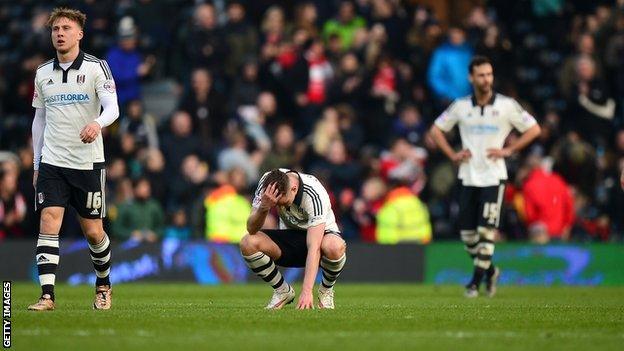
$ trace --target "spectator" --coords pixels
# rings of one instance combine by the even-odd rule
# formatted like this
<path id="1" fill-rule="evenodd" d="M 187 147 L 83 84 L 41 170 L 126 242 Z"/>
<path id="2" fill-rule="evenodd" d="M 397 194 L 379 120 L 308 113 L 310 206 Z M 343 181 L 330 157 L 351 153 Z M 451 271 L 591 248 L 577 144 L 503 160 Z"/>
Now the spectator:
<path id="1" fill-rule="evenodd" d="M 255 55 L 258 44 L 258 34 L 255 28 L 250 25 L 246 20 L 246 10 L 241 1 L 229 1 L 227 8 L 228 21 L 224 27 L 225 39 L 229 54 L 225 63 L 225 71 L 227 75 L 233 78 L 240 69 L 243 64 L 245 58 Z"/>
<path id="2" fill-rule="evenodd" d="M 151 195 L 151 186 L 149 182 L 146 178 L 139 178 L 133 183 L 134 191 L 134 198 L 119 207 L 117 218 L 113 224 L 113 231 L 115 239 L 124 240 L 131 239 L 137 241 L 141 241 L 154 242 L 162 237 L 165 219 L 161 206 Z"/>
<path id="3" fill-rule="evenodd" d="M 332 35 L 337 35 L 340 39 L 343 49 L 347 50 L 347 49 L 351 48 L 353 43 L 355 34 L 357 30 L 366 26 L 366 21 L 361 17 L 357 15 L 355 4 L 352 0 L 342 0 L 339 5 L 337 18 L 328 20 L 323 27 L 323 35 L 325 40 L 329 40 Z"/>
<path id="4" fill-rule="evenodd" d="M 232 243 L 238 243 L 247 232 L 246 228 L 247 218 L 251 210 L 251 202 L 243 196 L 237 193 L 237 189 L 232 184 L 232 179 L 237 171 L 233 168 L 228 175 L 228 182 L 215 189 L 205 198 L 204 203 L 206 214 L 206 229 L 205 233 L 206 239 L 213 242 Z"/>
<path id="5" fill-rule="evenodd" d="M 428 72 L 428 82 L 436 97 L 440 101 L 441 105 L 446 105 L 451 101 L 457 98 L 470 94 L 471 88 L 468 78 L 467 68 L 473 54 L 473 50 L 466 41 L 465 33 L 461 28 L 454 27 L 449 29 L 448 41 L 436 49 L 433 53 Z"/>
<path id="6" fill-rule="evenodd" d="M 115 82 L 119 104 L 122 110 L 126 109 L 126 104 L 133 100 L 141 100 L 141 95 L 140 80 L 149 74 L 156 61 L 155 56 L 148 56 L 144 59 L 137 47 L 137 29 L 131 17 L 123 17 L 119 24 L 118 33 L 119 41 L 118 45 L 110 49 L 106 55 L 106 60 L 110 66 Z"/>
<path id="7" fill-rule="evenodd" d="M 192 121 L 190 115 L 184 111 L 175 112 L 170 121 L 170 132 L 164 136 L 162 140 L 161 150 L 165 159 L 165 173 L 168 179 L 173 179 L 179 170 L 182 160 L 187 156 L 191 154 L 201 154 L 201 143 L 199 138 L 192 134 Z"/>
<path id="8" fill-rule="evenodd" d="M 542 160 L 538 155 L 533 155 L 527 160 L 529 172 L 523 183 L 522 191 L 524 199 L 524 203 L 526 219 L 530 234 L 533 227 L 533 233 L 541 233 L 543 229 L 541 227 L 545 228 L 547 236 L 536 240 L 541 244 L 553 239 L 567 241 L 569 238 L 571 229 L 575 219 L 575 210 L 571 193 L 566 183 L 561 176 L 549 170 L 550 164 L 548 159 Z"/>
<path id="9" fill-rule="evenodd" d="M 323 158 L 312 167 L 313 173 L 319 177 L 328 181 L 328 185 L 332 192 L 340 196 L 343 191 L 347 189 L 358 189 L 361 176 L 361 167 L 351 159 L 343 141 L 337 138 L 331 142 Z"/>
<path id="10" fill-rule="evenodd" d="M 148 147 L 153 148 L 158 148 L 158 138 L 156 122 L 155 118 L 150 114 L 145 112 L 142 104 L 140 100 L 131 100 L 127 105 L 125 118 L 122 118 L 119 128 L 119 133 L 123 135 L 128 134 L 132 135 L 136 144 L 140 148 Z"/>
<path id="11" fill-rule="evenodd" d="M 144 175 L 149 181 L 152 186 L 152 196 L 161 204 L 165 203 L 167 195 L 167 190 L 169 186 L 169 183 L 164 174 L 165 164 L 164 156 L 158 148 L 149 148 L 144 151 L 142 158 L 142 167 L 144 171 Z"/>
<path id="12" fill-rule="evenodd" d="M 373 177 L 368 179 L 363 183 L 361 191 L 361 197 L 354 200 L 352 216 L 355 222 L 358 226 L 358 232 L 362 241 L 367 242 L 376 242 L 377 238 L 376 231 L 376 220 L 377 214 L 384 203 L 387 192 L 386 184 L 380 177 Z"/>
<path id="13" fill-rule="evenodd" d="M 223 33 L 218 26 L 214 5 L 207 3 L 203 3 L 196 6 L 194 12 L 193 25 L 188 38 L 184 41 L 186 48 L 186 53 L 189 59 L 192 68 L 204 68 L 214 72 L 219 72 L 224 66 L 225 61 L 229 54 L 229 50 L 225 41 Z"/>
<path id="14" fill-rule="evenodd" d="M 166 227 L 164 231 L 164 238 L 171 239 L 187 240 L 191 238 L 191 229 L 188 223 L 186 212 L 181 208 L 177 208 L 171 215 L 171 224 Z"/>
<path id="15" fill-rule="evenodd" d="M 190 154 L 183 159 L 180 170 L 178 171 L 179 175 L 170 181 L 167 204 L 169 208 L 184 208 L 190 217 L 194 209 L 195 203 L 199 198 L 203 188 L 209 184 L 210 180 L 210 175 L 209 166 L 196 155 Z"/>
<path id="16" fill-rule="evenodd" d="M 233 88 L 229 100 L 229 110 L 235 112 L 241 113 L 239 109 L 244 109 L 255 105 L 257 99 L 260 93 L 260 85 L 258 79 L 258 66 L 255 60 L 249 59 L 242 65 L 241 74 L 234 78 Z"/>
<path id="17" fill-rule="evenodd" d="M 276 168 L 286 168 L 290 169 L 294 168 L 297 163 L 297 157 L 295 147 L 295 140 L 294 131 L 291 125 L 285 123 L 277 126 L 273 139 L 273 146 L 264 159 L 260 167 L 260 173 L 263 174 L 266 172 Z"/>
<path id="18" fill-rule="evenodd" d="M 613 120 L 615 112 L 615 102 L 609 92 L 605 83 L 596 77 L 596 72 L 595 61 L 588 56 L 582 56 L 577 61 L 577 74 L 578 82 L 573 94 L 568 115 L 573 118 L 574 130 L 577 130 L 585 140 L 590 142 L 596 147 L 603 149 L 607 147 L 608 142 L 611 138 L 613 127 Z"/>
<path id="19" fill-rule="evenodd" d="M 247 140 L 244 134 L 239 131 L 234 131 L 229 137 L 229 147 L 221 151 L 218 156 L 218 160 L 219 170 L 227 172 L 235 168 L 240 168 L 244 170 L 246 174 L 249 183 L 255 183 L 258 179 L 258 168 L 264 156 L 259 151 L 252 154 L 247 153 Z"/>
<path id="20" fill-rule="evenodd" d="M 18 192 L 18 178 L 17 167 L 10 167 L 6 164 L 14 161 L 6 161 L 0 164 L 0 241 L 5 238 L 16 238 L 20 237 L 25 238 L 28 233 L 23 232 L 22 224 L 26 217 L 26 213 L 27 209 L 26 200 L 22 194 Z"/>
<path id="21" fill-rule="evenodd" d="M 382 207 L 377 214 L 377 223 L 376 234 L 377 242 L 381 244 L 395 244 L 403 242 L 416 242 L 422 244 L 426 244 L 431 241 L 432 233 L 428 209 L 407 187 L 399 186 L 389 192 Z"/>
<path id="22" fill-rule="evenodd" d="M 393 127 L 394 135 L 403 138 L 413 145 L 416 145 L 421 143 L 427 128 L 426 124 L 421 115 L 417 107 L 413 105 L 407 105 L 401 109 L 399 116 L 395 121 Z"/>
<path id="23" fill-rule="evenodd" d="M 214 89 L 212 74 L 207 70 L 203 68 L 199 68 L 192 71 L 191 90 L 182 98 L 179 109 L 188 113 L 192 119 L 194 134 L 199 136 L 204 149 L 218 146 L 218 142 L 222 137 L 223 130 L 227 121 L 225 117 L 225 104 L 224 97 Z"/>

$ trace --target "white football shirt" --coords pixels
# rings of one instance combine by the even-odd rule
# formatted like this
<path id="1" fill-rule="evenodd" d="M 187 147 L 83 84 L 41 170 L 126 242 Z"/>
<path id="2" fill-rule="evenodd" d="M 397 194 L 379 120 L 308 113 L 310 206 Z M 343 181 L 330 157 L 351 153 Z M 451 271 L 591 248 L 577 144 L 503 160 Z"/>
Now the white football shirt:
<path id="1" fill-rule="evenodd" d="M 312 175 L 295 172 L 299 177 L 299 187 L 293 203 L 289 206 L 278 206 L 278 212 L 280 219 L 280 229 L 295 229 L 306 230 L 311 227 L 325 223 L 325 232 L 333 232 L 340 233 L 331 204 L 329 196 L 326 190 L 317 178 Z M 252 203 L 253 208 L 258 208 L 261 202 L 262 194 L 264 187 L 263 183 L 269 172 L 266 172 L 262 177 L 255 192 L 255 196 Z M 280 169 L 283 173 L 294 172 L 287 169 Z"/>
<path id="2" fill-rule="evenodd" d="M 504 159 L 493 160 L 487 157 L 487 149 L 491 148 L 500 149 L 504 147 L 505 140 L 514 127 L 522 133 L 537 123 L 534 117 L 526 111 L 512 98 L 499 94 L 495 94 L 486 106 L 479 106 L 473 96 L 456 99 L 434 122 L 437 127 L 446 132 L 450 131 L 454 126 L 458 125 L 463 148 L 470 150 L 472 156 L 468 161 L 460 163 L 458 178 L 462 180 L 463 185 L 482 187 L 499 185 L 501 180 L 507 179 L 507 171 Z"/>
<path id="3" fill-rule="evenodd" d="M 41 162 L 60 167 L 85 170 L 102 168 L 104 164 L 104 157 L 103 142 L 101 134 L 91 143 L 86 144 L 81 141 L 80 132 L 86 125 L 99 117 L 101 108 L 100 97 L 107 95 L 114 96 L 116 101 L 116 92 L 114 80 L 108 65 L 105 61 L 80 51 L 78 56 L 67 70 L 63 69 L 56 57 L 40 65 L 37 70 L 35 80 L 35 92 L 33 98 L 32 106 L 36 108 L 44 108 L 46 121 L 45 126 Z"/>

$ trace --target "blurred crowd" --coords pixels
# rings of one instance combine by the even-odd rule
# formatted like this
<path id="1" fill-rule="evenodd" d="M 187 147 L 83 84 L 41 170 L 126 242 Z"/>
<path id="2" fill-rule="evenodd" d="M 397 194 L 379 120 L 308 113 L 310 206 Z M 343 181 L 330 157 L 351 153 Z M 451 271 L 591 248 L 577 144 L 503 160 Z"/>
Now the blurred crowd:
<path id="1" fill-rule="evenodd" d="M 472 93 L 466 69 L 473 54 L 487 55 L 494 63 L 496 92 L 516 98 L 542 125 L 542 136 L 522 153 L 508 159 L 509 176 L 501 232 L 501 240 L 562 241 L 621 241 L 624 233 L 624 196 L 618 179 L 624 163 L 624 1 L 502 0 L 476 1 L 459 16 L 439 13 L 415 0 L 235 1 L 114 0 L 36 1 L 0 2 L 0 19 L 5 25 L 0 37 L 0 215 L 0 238 L 36 238 L 38 222 L 33 206 L 31 134 L 33 81 L 36 67 L 54 55 L 45 21 L 54 5 L 74 6 L 88 15 L 81 49 L 108 61 L 117 85 L 121 117 L 104 132 L 107 173 L 107 230 L 112 238 L 154 241 L 162 237 L 199 238 L 234 243 L 243 235 L 253 189 L 262 173 L 278 166 L 315 174 L 326 185 L 345 239 L 385 243 L 457 239 L 456 167 L 439 152 L 426 132 L 435 118 L 454 99 Z M 174 112 L 158 113 L 145 104 L 156 99 L 144 87 L 166 81 L 175 82 L 167 93 L 175 98 Z M 68 211 L 62 233 L 63 237 L 80 237 L 79 227 Z M 457 132 L 450 139 L 459 147 Z M 266 225 L 275 226 L 274 216 Z"/>

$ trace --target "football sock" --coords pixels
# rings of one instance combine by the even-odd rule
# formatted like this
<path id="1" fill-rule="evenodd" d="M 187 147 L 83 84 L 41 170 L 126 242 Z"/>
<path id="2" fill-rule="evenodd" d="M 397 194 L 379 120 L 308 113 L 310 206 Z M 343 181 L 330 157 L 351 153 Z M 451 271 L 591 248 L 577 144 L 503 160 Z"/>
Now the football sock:
<path id="1" fill-rule="evenodd" d="M 331 260 L 323 256 L 321 259 L 320 265 L 322 269 L 322 287 L 326 289 L 332 288 L 341 272 L 342 271 L 346 261 L 346 254 L 343 254 L 342 257 L 336 260 Z"/>
<path id="2" fill-rule="evenodd" d="M 242 255 L 248 267 L 262 279 L 269 284 L 276 290 L 282 291 L 288 289 L 289 285 L 285 283 L 283 276 L 281 274 L 271 258 L 267 255 L 261 252 L 258 252 L 248 256 Z"/>
<path id="3" fill-rule="evenodd" d="M 494 253 L 495 247 L 494 243 L 495 229 L 482 227 L 478 227 L 477 231 L 479 239 L 477 247 L 477 253 L 474 259 L 474 265 L 475 269 L 471 283 L 472 284 L 479 286 L 480 283 L 486 271 L 493 270 L 492 257 Z"/>
<path id="4" fill-rule="evenodd" d="M 473 261 L 477 255 L 478 252 L 479 236 L 475 230 L 461 230 L 460 233 L 461 239 L 464 244 L 465 249 Z"/>
<path id="5" fill-rule="evenodd" d="M 55 297 L 54 295 L 55 275 L 59 261 L 59 235 L 39 234 L 37 243 L 36 254 L 36 260 L 39 279 L 42 290 L 42 295 L 48 294 L 53 301 Z"/>
<path id="6" fill-rule="evenodd" d="M 100 243 L 93 245 L 89 243 L 90 255 L 92 260 L 96 275 L 96 280 L 95 285 L 98 286 L 107 285 L 111 285 L 109 277 L 110 273 L 110 262 L 111 256 L 110 241 L 108 236 L 105 232 L 104 237 Z"/>

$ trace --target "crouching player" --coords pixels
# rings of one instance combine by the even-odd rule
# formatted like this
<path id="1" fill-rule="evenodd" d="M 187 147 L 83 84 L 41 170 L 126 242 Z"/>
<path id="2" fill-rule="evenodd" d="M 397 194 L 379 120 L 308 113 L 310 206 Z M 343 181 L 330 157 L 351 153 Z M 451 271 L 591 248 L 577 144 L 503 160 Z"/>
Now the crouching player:
<path id="1" fill-rule="evenodd" d="M 290 267 L 305 267 L 302 290 L 297 305 L 298 309 L 313 309 L 313 288 L 319 265 L 322 270 L 322 282 L 318 290 L 318 308 L 334 309 L 334 294 L 333 287 L 345 264 L 346 258 L 346 244 L 341 236 L 332 210 L 328 193 L 316 177 L 285 169 L 276 169 L 264 174 L 258 185 L 253 202 L 253 208 L 247 222 L 248 234 L 243 237 L 240 244 L 241 253 L 250 269 L 273 287 L 274 293 L 266 309 L 279 309 L 294 301 L 295 292 L 292 286 L 285 281 L 277 266 Z M 279 230 L 261 230 L 270 209 L 277 205 L 280 221 Z"/>

